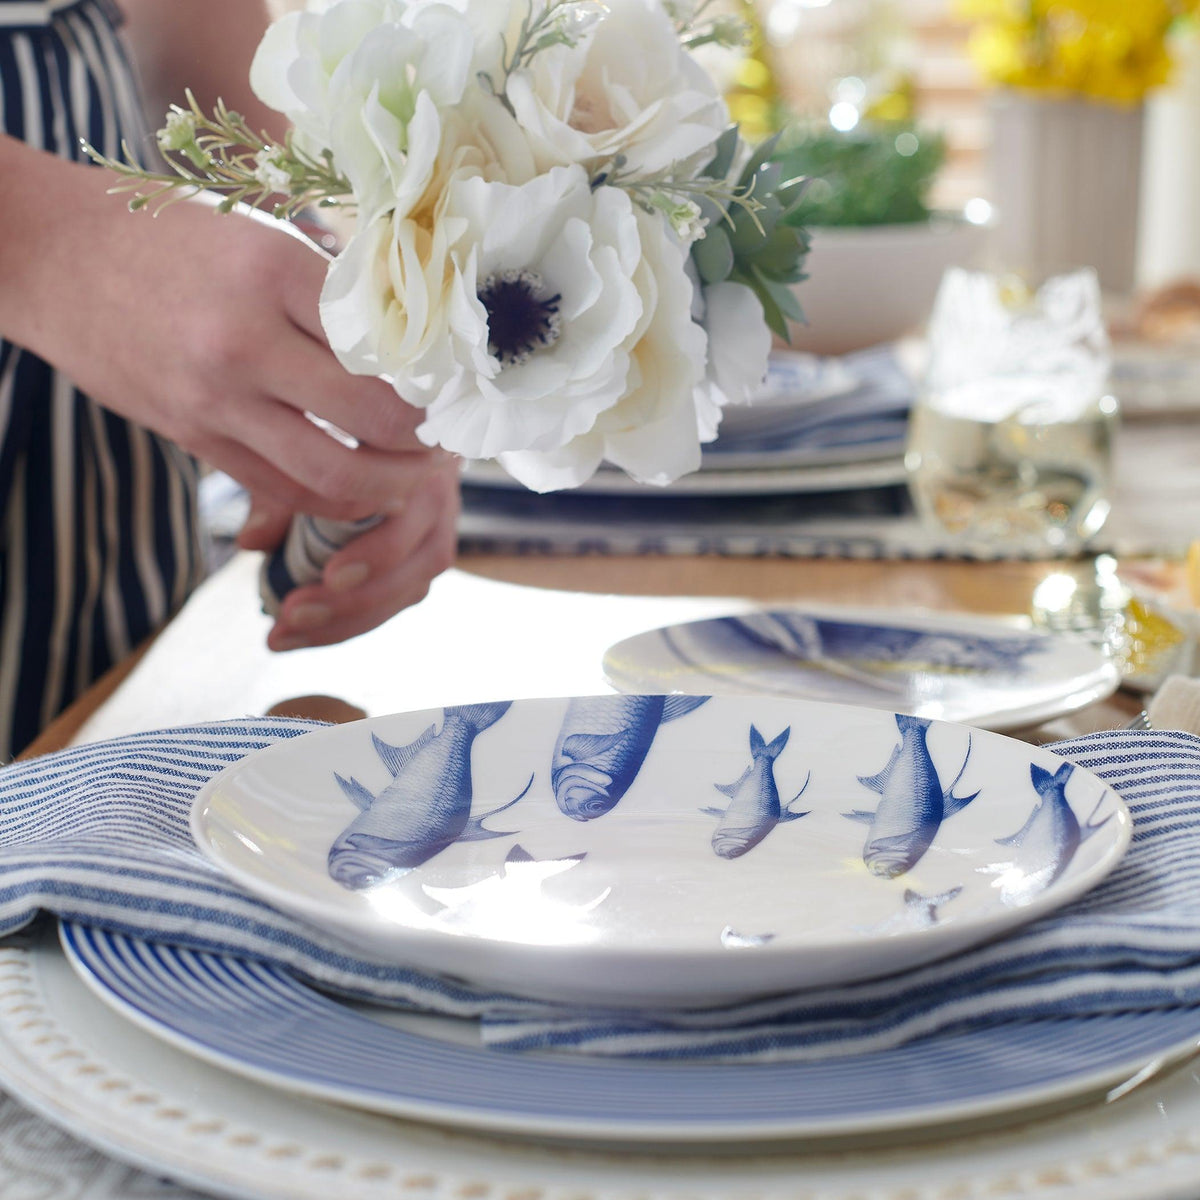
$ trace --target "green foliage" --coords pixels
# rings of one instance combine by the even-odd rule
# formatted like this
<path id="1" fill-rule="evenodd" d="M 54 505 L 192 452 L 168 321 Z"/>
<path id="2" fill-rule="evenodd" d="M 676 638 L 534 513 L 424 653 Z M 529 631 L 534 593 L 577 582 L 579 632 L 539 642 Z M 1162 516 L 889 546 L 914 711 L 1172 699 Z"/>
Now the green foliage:
<path id="1" fill-rule="evenodd" d="M 946 155 L 943 136 L 900 123 L 865 124 L 845 133 L 826 126 L 811 127 L 797 126 L 784 133 L 772 159 L 781 165 L 785 176 L 809 175 L 813 180 L 800 205 L 789 219 L 812 226 L 850 226 L 918 222 L 929 218 L 928 193 Z"/>
<path id="2" fill-rule="evenodd" d="M 793 287 L 805 277 L 803 269 L 810 242 L 799 217 L 808 180 L 796 177 L 774 156 L 778 142 L 773 138 L 758 147 L 738 176 L 735 190 L 749 201 L 722 208 L 710 197 L 697 198 L 707 225 L 705 236 L 692 246 L 692 259 L 703 284 L 710 286 L 727 280 L 749 286 L 761 303 L 767 324 L 779 337 L 788 337 L 788 320 L 799 321 L 804 318 Z M 716 157 L 703 174 L 721 178 L 730 168 L 737 144 L 737 129 L 728 130 L 718 143 Z"/>

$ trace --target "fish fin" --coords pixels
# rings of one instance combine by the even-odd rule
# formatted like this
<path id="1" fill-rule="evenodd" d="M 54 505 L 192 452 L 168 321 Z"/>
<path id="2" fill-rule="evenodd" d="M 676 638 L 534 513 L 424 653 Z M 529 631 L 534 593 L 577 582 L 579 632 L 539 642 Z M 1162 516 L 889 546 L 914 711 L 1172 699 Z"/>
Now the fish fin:
<path id="1" fill-rule="evenodd" d="M 527 795 L 533 783 L 536 773 L 532 773 L 524 788 L 511 800 L 483 814 L 477 818 L 472 818 L 472 823 L 478 823 L 482 829 L 481 823 L 493 816 L 513 806 Z"/>
<path id="2" fill-rule="evenodd" d="M 714 784 L 715 789 L 731 799 L 735 796 L 741 784 L 741 780 L 728 784 Z"/>
<path id="3" fill-rule="evenodd" d="M 871 790 L 881 793 L 901 754 L 901 746 L 895 746 L 890 759 L 883 769 L 873 776 L 858 776 L 858 781 Z"/>
<path id="4" fill-rule="evenodd" d="M 994 839 L 997 845 L 1020 845 L 1041 809 L 1041 805 L 1039 801 L 1024 824 L 1014 834 Z"/>
<path id="5" fill-rule="evenodd" d="M 788 726 L 775 738 L 770 742 L 765 744 L 762 748 L 761 753 L 768 761 L 774 761 L 782 751 L 786 745 L 790 734 L 790 726 Z"/>
<path id="6" fill-rule="evenodd" d="M 672 695 L 667 697 L 664 703 L 660 724 L 682 717 L 693 711 L 708 701 L 712 697 L 705 695 Z"/>
<path id="7" fill-rule="evenodd" d="M 1080 828 L 1080 842 L 1085 840 L 1100 829 L 1112 819 L 1116 812 L 1110 813 L 1097 823 L 1093 824 L 1093 820 L 1101 805 L 1107 797 L 1109 789 L 1105 789 L 1097 801 L 1092 811 Z"/>
<path id="8" fill-rule="evenodd" d="M 792 804 L 802 796 L 811 782 L 812 773 L 809 769 L 804 783 L 799 791 L 784 806 L 785 810 L 789 809 Z"/>
<path id="9" fill-rule="evenodd" d="M 510 708 L 512 700 L 447 707 L 443 710 L 444 718 L 456 716 L 478 733 L 496 723 Z"/>
<path id="10" fill-rule="evenodd" d="M 527 863 L 535 861 L 534 857 L 527 852 L 520 844 L 514 844 L 506 856 L 505 863 Z"/>
<path id="11" fill-rule="evenodd" d="M 779 823 L 793 821 L 809 815 L 812 810 L 798 811 L 794 811 L 789 808 L 782 811 L 779 819 Z"/>
<path id="12" fill-rule="evenodd" d="M 621 743 L 628 736 L 628 730 L 623 730 L 610 734 L 571 734 L 563 741 L 562 750 L 564 755 L 574 761 L 585 761 L 606 753 Z"/>
<path id="13" fill-rule="evenodd" d="M 840 815 L 848 819 L 864 822 L 869 824 L 873 822 L 876 816 L 875 812 L 863 810 L 853 810 L 849 812 L 844 812 Z"/>
<path id="14" fill-rule="evenodd" d="M 749 731 L 749 744 L 752 757 L 757 758 L 763 754 L 766 745 L 765 740 L 757 728 L 751 723 Z"/>
<path id="15" fill-rule="evenodd" d="M 895 719 L 898 730 L 902 732 L 912 729 L 928 729 L 931 723 L 931 718 L 926 718 L 918 717 L 908 714 L 896 713 Z"/>
<path id="16" fill-rule="evenodd" d="M 422 749 L 434 738 L 435 726 L 431 725 L 412 742 L 405 746 L 395 746 L 385 742 L 373 733 L 372 740 L 377 754 L 393 777 L 397 777 L 418 753 Z"/>
<path id="17" fill-rule="evenodd" d="M 954 796 L 954 789 L 960 781 L 970 759 L 972 743 L 972 735 L 968 732 L 967 747 L 963 762 L 955 778 L 943 794 L 943 819 L 954 815 L 973 801 L 980 793 L 980 789 L 968 796 Z"/>
<path id="18" fill-rule="evenodd" d="M 354 777 L 347 780 L 335 772 L 335 777 L 343 792 L 350 801 L 363 812 L 369 810 L 375 799 L 367 788 Z"/>
<path id="19" fill-rule="evenodd" d="M 726 810 L 718 808 L 714 806 L 704 806 L 699 809 L 702 814 L 718 818 L 723 818 L 726 814 Z"/>
<path id="20" fill-rule="evenodd" d="M 1040 793 L 1044 790 L 1054 777 L 1051 772 L 1035 763 L 1030 763 L 1030 773 L 1031 781 L 1035 789 Z"/>
<path id="21" fill-rule="evenodd" d="M 459 842 L 471 842 L 488 840 L 520 834 L 520 830 L 496 831 L 488 830 L 480 824 L 481 818 L 472 818 L 454 841 Z"/>
<path id="22" fill-rule="evenodd" d="M 981 788 L 974 793 L 964 796 L 957 796 L 947 793 L 943 796 L 943 819 L 953 816 L 972 802 L 981 793 Z"/>

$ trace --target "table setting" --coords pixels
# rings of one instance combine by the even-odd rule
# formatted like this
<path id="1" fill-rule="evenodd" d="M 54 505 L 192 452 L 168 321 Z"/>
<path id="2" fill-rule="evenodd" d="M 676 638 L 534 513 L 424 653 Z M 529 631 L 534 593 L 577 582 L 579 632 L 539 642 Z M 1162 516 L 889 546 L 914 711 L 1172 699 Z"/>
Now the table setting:
<path id="1" fill-rule="evenodd" d="M 1190 444 L 1168 430 L 1121 422 L 1097 273 L 1081 267 L 1020 290 L 1005 276 L 948 261 L 921 338 L 904 329 L 831 351 L 801 338 L 811 180 L 784 139 L 748 137 L 695 52 L 739 48 L 744 27 L 702 3 L 313 1 L 272 24 L 250 69 L 255 92 L 292 127 L 282 141 L 188 95 L 159 132 L 163 171 L 88 149 L 139 211 L 201 192 L 218 212 L 262 208 L 285 220 L 344 208 L 346 240 L 327 260 L 320 324 L 346 370 L 382 378 L 423 414 L 417 437 L 463 460 L 459 558 L 420 602 L 348 642 L 272 654 L 265 640 L 283 598 L 377 521 L 298 517 L 273 555 L 226 549 L 170 622 L 0 770 L 0 1197 L 70 1200 L 630 1200 L 801 1200 L 1187 1200 L 1200 1194 L 1200 687 L 1194 657 L 1200 582 Z M 248 499 L 226 476 L 207 488 L 240 524 Z M 922 144 L 906 126 L 884 148 L 910 159 Z M 962 224 L 964 255 L 983 236 Z"/>

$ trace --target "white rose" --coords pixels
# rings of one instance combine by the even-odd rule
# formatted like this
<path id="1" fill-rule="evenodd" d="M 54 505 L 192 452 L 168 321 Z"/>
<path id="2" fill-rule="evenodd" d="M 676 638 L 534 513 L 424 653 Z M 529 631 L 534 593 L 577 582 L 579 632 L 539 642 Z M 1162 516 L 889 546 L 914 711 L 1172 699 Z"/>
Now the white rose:
<path id="1" fill-rule="evenodd" d="M 587 480 L 605 459 L 643 482 L 664 485 L 700 466 L 700 442 L 715 436 L 716 423 L 707 390 L 703 387 L 707 342 L 703 329 L 692 320 L 693 287 L 686 270 L 687 252 L 660 217 L 635 210 L 642 254 L 633 278 L 642 301 L 642 317 L 628 338 L 631 361 L 628 389 L 619 402 L 603 411 L 589 429 L 554 449 L 535 448 L 501 454 L 500 461 L 510 475 L 539 492 L 577 486 Z"/>
<path id="2" fill-rule="evenodd" d="M 251 84 L 262 101 L 286 115 L 295 127 L 301 147 L 317 156 L 330 149 L 336 165 L 349 179 L 360 213 L 367 219 L 392 206 L 406 211 L 418 202 L 428 185 L 441 143 L 442 111 L 460 102 L 470 76 L 474 47 L 473 30 L 461 14 L 445 4 L 411 4 L 401 0 L 339 0 L 320 12 L 291 13 L 269 26 L 252 63 Z"/>
<path id="3" fill-rule="evenodd" d="M 655 175 L 682 164 L 685 174 L 701 166 L 716 138 L 729 123 L 727 110 L 711 78 L 681 45 L 674 27 L 658 0 L 608 0 L 609 12 L 575 48 L 560 46 L 544 49 L 508 78 L 507 95 L 519 120 L 527 131 L 541 167 L 576 162 L 592 168 L 624 154 L 626 172 L 639 176 Z"/>

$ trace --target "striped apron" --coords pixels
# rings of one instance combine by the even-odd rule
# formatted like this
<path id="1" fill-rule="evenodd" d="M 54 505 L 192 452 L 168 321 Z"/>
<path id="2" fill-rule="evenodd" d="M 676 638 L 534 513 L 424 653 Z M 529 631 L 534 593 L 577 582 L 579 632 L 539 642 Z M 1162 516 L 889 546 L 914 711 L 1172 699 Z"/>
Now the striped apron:
<path id="1" fill-rule="evenodd" d="M 0 337 L 0 764 L 18 752 L 91 682 L 163 623 L 198 580 L 202 567 L 197 536 L 195 463 L 177 448 L 95 404 L 48 364 Z M 82 137 L 111 157 L 120 157 L 122 137 L 135 147 L 145 144 L 145 128 L 132 71 L 115 29 L 120 15 L 112 0 L 0 0 L 0 130 L 66 159 L 86 160 L 78 142 Z"/>

